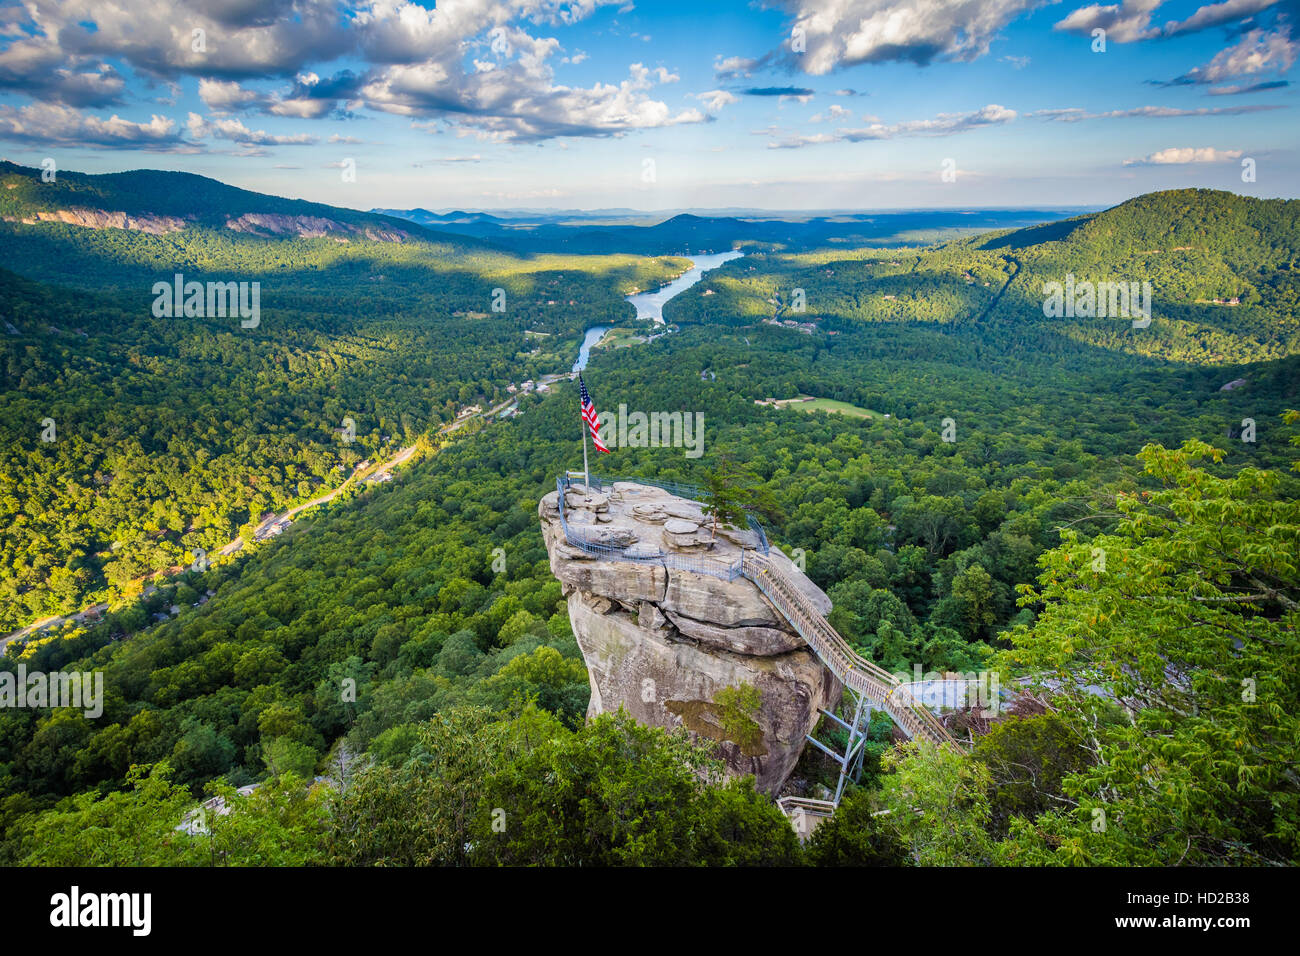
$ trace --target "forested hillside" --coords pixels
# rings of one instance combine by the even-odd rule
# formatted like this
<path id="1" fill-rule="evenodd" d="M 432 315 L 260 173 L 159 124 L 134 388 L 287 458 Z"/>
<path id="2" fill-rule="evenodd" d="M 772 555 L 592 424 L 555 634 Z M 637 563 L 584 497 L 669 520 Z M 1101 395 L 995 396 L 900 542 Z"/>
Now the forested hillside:
<path id="1" fill-rule="evenodd" d="M 7 270 L 0 270 L 0 346 L 7 386 L 0 395 L 4 465 L 0 494 L 5 519 L 0 577 L 0 631 L 142 589 L 142 575 L 188 562 L 196 547 L 211 553 L 256 524 L 262 515 L 340 485 L 358 462 L 391 454 L 456 417 L 459 408 L 502 401 L 507 385 L 568 367 L 586 326 L 633 313 L 622 297 L 684 270 L 686 261 L 621 255 L 516 257 L 408 236 L 402 241 L 254 236 L 196 224 L 166 235 L 55 223 L 0 223 Z M 134 173 L 116 177 L 60 177 L 60 189 L 137 211 L 160 213 L 182 205 L 198 183 L 199 210 L 238 194 L 246 208 L 274 208 L 286 201 L 232 189 L 199 177 Z M 153 285 L 179 272 L 194 280 L 260 282 L 261 317 L 247 330 L 237 316 L 155 317 Z M 45 188 L 34 176 L 9 176 L 23 183 L 14 193 Z M 355 424 L 355 441 L 341 441 L 345 417 Z M 54 421 L 54 442 L 42 440 L 46 419 Z"/>
<path id="2" fill-rule="evenodd" d="M 1288 290 L 1299 243 L 1294 205 L 1203 193 L 1159 193 L 1059 227 L 996 233 L 930 248 L 745 255 L 708 276 L 667 308 L 681 330 L 644 344 L 596 353 L 586 375 L 598 407 L 702 412 L 706 454 L 694 462 L 679 448 L 618 449 L 598 462 L 602 472 L 700 482 L 723 453 L 746 465 L 774 500 L 772 536 L 834 600 L 831 622 L 860 652 L 892 670 L 997 670 L 1027 694 L 994 721 L 959 714 L 952 727 L 969 753 L 898 745 L 877 725 L 864 779 L 804 849 L 767 798 L 718 776 L 707 749 L 611 715 L 584 725 L 588 682 L 537 527 L 536 502 L 579 457 L 577 399 L 567 382 L 513 418 L 453 436 L 390 484 L 332 504 L 230 564 L 169 579 L 151 597 L 122 601 L 99 623 L 9 649 L 3 669 L 103 669 L 108 698 L 100 720 L 69 711 L 0 711 L 0 850 L 8 862 L 452 863 L 1194 864 L 1295 862 L 1300 525 L 1295 471 L 1300 352 Z M 7 312 L 5 493 L 7 602 L 27 601 L 84 570 L 56 599 L 66 602 L 149 569 L 107 556 L 123 534 L 165 564 L 198 533 L 219 537 L 345 462 L 329 431 L 345 413 L 357 418 L 358 456 L 428 435 L 463 402 L 497 399 L 507 383 L 570 366 L 582 328 L 630 311 L 620 295 L 680 271 L 683 262 L 628 257 L 517 259 L 473 249 L 449 256 L 415 244 L 224 238 L 188 250 L 213 271 L 270 249 L 264 275 L 296 257 L 254 337 L 220 320 L 157 320 L 114 287 L 90 292 L 30 281 L 41 255 L 63 244 L 105 271 L 162 254 L 164 237 L 20 223 L 5 227 Z M 1040 287 L 1066 271 L 1094 280 L 1153 281 L 1153 321 L 1047 318 Z M 196 841 L 173 828 L 203 792 L 223 792 L 241 808 Z M 801 396 L 848 402 L 857 415 L 755 403 Z M 796 773 L 810 791 L 835 778 L 811 748 Z M 41 445 L 38 425 L 45 415 L 69 422 L 67 444 Z M 487 294 L 499 283 L 521 307 L 492 315 Z M 517 821 L 500 840 L 491 826 L 495 808 Z M 149 616 L 176 601 L 180 616 L 153 626 Z M 524 332 L 551 333 L 532 356 Z"/>

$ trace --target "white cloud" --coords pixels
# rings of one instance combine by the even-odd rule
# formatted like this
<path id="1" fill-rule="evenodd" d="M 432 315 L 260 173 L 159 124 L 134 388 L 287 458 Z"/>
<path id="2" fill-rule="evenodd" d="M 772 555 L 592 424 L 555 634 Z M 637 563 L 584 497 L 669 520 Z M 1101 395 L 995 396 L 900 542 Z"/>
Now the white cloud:
<path id="1" fill-rule="evenodd" d="M 700 100 L 707 110 L 711 113 L 717 112 L 726 106 L 738 102 L 738 97 L 728 91 L 718 89 L 689 95 L 693 98 Z"/>
<path id="2" fill-rule="evenodd" d="M 212 137 L 224 139 L 246 146 L 310 145 L 318 142 L 317 137 L 306 134 L 284 135 L 277 135 L 250 129 L 237 119 L 231 118 L 206 119 L 192 111 L 188 116 L 187 125 L 191 135 L 196 140 Z"/>
<path id="3" fill-rule="evenodd" d="M 254 91 L 243 88 L 236 82 L 204 78 L 200 78 L 198 89 L 199 97 L 211 112 L 223 113 L 241 110 L 258 104 L 265 99 L 262 95 Z"/>
<path id="4" fill-rule="evenodd" d="M 1241 150 L 1217 150 L 1211 147 L 1171 147 L 1151 154 L 1139 159 L 1129 159 L 1124 162 L 1124 166 L 1161 165 L 1179 165 L 1230 162 L 1239 159 L 1243 154 Z"/>
<path id="5" fill-rule="evenodd" d="M 1201 7 L 1185 20 L 1166 23 L 1162 29 L 1164 35 L 1169 36 L 1195 32 L 1225 23 L 1238 21 L 1275 5 L 1280 0 L 1226 0 Z"/>
<path id="6" fill-rule="evenodd" d="M 557 136 L 606 136 L 637 129 L 706 120 L 699 110 L 675 111 L 646 93 L 655 85 L 676 82 L 679 76 L 664 67 L 634 66 L 629 79 L 579 88 L 555 83 L 551 57 L 559 58 L 559 40 L 536 34 L 539 26 L 576 23 L 617 0 L 461 0 L 435 6 L 402 0 L 258 0 L 25 0 L 22 10 L 0 19 L 22 21 L 0 54 L 0 84 L 49 99 L 105 106 L 123 93 L 123 80 L 99 58 L 119 60 L 152 81 L 186 75 L 200 77 L 200 97 L 212 114 L 254 111 L 307 120 L 367 108 L 428 122 L 440 120 L 472 135 L 503 140 L 534 140 Z M 309 67 L 346 57 L 363 63 L 360 75 L 344 70 L 332 77 L 317 76 Z M 290 87 L 269 94 L 244 87 L 244 80 L 289 80 Z M 567 62 L 582 63 L 587 54 L 575 53 Z"/>
<path id="7" fill-rule="evenodd" d="M 791 30 L 803 30 L 806 52 L 794 53 L 789 40 L 785 41 L 783 57 L 790 66 L 812 75 L 824 75 L 842 67 L 866 63 L 902 61 L 924 65 L 936 60 L 971 61 L 987 53 L 991 42 L 1008 23 L 1048 0 L 777 0 L 791 15 Z"/>
<path id="8" fill-rule="evenodd" d="M 816 114 L 810 118 L 809 122 L 818 122 L 844 120 L 852 115 L 852 111 L 837 104 L 832 104 L 825 112 Z"/>
<path id="9" fill-rule="evenodd" d="M 1158 106 L 1148 106 L 1099 112 L 1090 112 L 1079 107 L 1038 110 L 1025 115 L 1050 121 L 1071 123 L 1089 120 L 1119 118 L 1173 118 L 1224 115 L 1239 115 L 1281 108 L 1273 105 L 1244 105 L 1232 107 L 1181 108 Z"/>
<path id="10" fill-rule="evenodd" d="M 544 54 L 521 53 L 517 66 L 509 70 L 498 70 L 469 76 L 453 94 L 449 94 L 448 69 L 440 64 L 393 67 L 363 85 L 358 95 L 370 108 L 414 118 L 446 117 L 480 139 L 504 141 L 535 141 L 558 136 L 614 136 L 632 130 L 704 122 L 707 116 L 697 109 L 674 112 L 664 103 L 646 94 L 657 83 L 675 83 L 679 77 L 663 68 L 648 68 L 638 63 L 629 67 L 629 77 L 617 85 L 598 83 L 589 89 L 552 85 Z"/>
<path id="11" fill-rule="evenodd" d="M 1151 26 L 1152 15 L 1162 4 L 1164 0 L 1123 0 L 1120 4 L 1108 5 L 1094 4 L 1076 9 L 1065 18 L 1054 25 L 1053 30 L 1091 36 L 1093 29 L 1104 29 L 1108 42 L 1127 43 L 1160 35 L 1160 30 Z"/>
<path id="12" fill-rule="evenodd" d="M 0 106 L 0 137 L 29 144 L 69 147 L 92 147 L 125 148 L 170 152 L 193 152 L 195 148 L 184 142 L 171 119 L 154 114 L 148 124 L 129 121 L 115 114 L 106 120 L 87 115 L 71 107 L 54 104 L 32 104 L 18 109 L 8 106 Z"/>
<path id="13" fill-rule="evenodd" d="M 861 128 L 841 128 L 833 134 L 796 135 L 768 143 L 768 149 L 786 149 L 835 142 L 855 142 L 890 139 L 907 136 L 935 137 L 951 135 L 979 128 L 1006 124 L 1018 117 L 1015 111 L 996 104 L 989 104 L 976 112 L 940 114 L 933 119 L 908 121 L 892 124 L 876 122 Z"/>
<path id="14" fill-rule="evenodd" d="M 1176 84 L 1200 83 L 1215 83 L 1237 77 L 1273 71 L 1285 72 L 1295 63 L 1300 45 L 1290 39 L 1288 27 L 1270 33 L 1260 29 L 1251 30 L 1232 46 L 1221 51 L 1206 65 L 1195 68 L 1172 82 Z"/>
<path id="15" fill-rule="evenodd" d="M 713 67 L 716 76 L 720 79 L 741 79 L 749 77 L 760 64 L 757 60 L 735 56 L 726 58 L 716 57 Z"/>
<path id="16" fill-rule="evenodd" d="M 474 154 L 470 155 L 450 156 L 434 158 L 423 162 L 416 162 L 411 164 L 418 168 L 431 165 L 435 165 L 451 163 L 477 163 L 481 162 L 482 158 L 480 154 Z"/>

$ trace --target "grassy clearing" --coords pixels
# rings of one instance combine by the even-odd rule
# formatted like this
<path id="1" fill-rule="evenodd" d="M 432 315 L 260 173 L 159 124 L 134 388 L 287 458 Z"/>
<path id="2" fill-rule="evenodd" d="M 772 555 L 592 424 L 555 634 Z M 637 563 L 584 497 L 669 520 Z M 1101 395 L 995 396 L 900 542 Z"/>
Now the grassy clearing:
<path id="1" fill-rule="evenodd" d="M 818 411 L 826 411 L 855 417 L 879 420 L 884 419 L 881 413 L 845 402 L 836 400 L 821 398 L 812 398 L 805 395 L 792 399 L 783 400 L 776 403 L 782 407 L 788 407 L 807 412 Z"/>

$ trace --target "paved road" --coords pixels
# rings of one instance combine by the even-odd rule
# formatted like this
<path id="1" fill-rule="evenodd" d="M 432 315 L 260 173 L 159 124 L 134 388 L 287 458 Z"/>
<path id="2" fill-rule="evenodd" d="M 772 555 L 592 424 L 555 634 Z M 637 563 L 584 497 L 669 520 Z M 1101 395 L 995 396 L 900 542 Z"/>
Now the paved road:
<path id="1" fill-rule="evenodd" d="M 281 521 L 290 520 L 303 510 L 329 502 L 356 481 L 380 477 L 410 459 L 417 449 L 417 444 L 402 449 L 388 461 L 358 469 L 339 487 L 279 514 L 274 514 L 258 524 L 254 532 L 254 539 L 259 540 L 271 526 Z M 90 614 L 103 612 L 109 605 L 97 604 L 71 615 L 50 617 L 36 622 L 0 638 L 0 655 L 9 642 L 50 626 L 57 626 L 69 621 L 81 622 Z M 474 419 L 489 419 L 518 401 L 518 397 L 513 396 L 496 406 L 445 426 L 439 430 L 438 435 L 450 434 Z M 576 379 L 577 372 L 561 372 L 541 376 L 539 382 L 548 386 L 560 381 Z M 225 557 L 243 549 L 243 540 L 238 536 L 219 549 L 218 554 Z M 184 569 L 177 568 L 171 574 Z"/>
<path id="2" fill-rule="evenodd" d="M 330 502 L 354 482 L 384 475 L 409 460 L 416 450 L 416 444 L 402 449 L 388 461 L 368 466 L 364 469 L 359 468 L 339 487 L 279 514 L 274 514 L 259 524 L 254 534 L 259 536 L 277 522 L 291 519 L 303 510 Z M 0 638 L 0 655 L 10 641 L 26 637 L 36 631 L 70 622 L 80 623 L 89 616 L 102 614 L 108 608 L 107 604 L 101 603 L 93 605 L 71 615 L 55 616 L 43 619 Z M 237 536 L 218 551 L 220 555 L 227 556 L 241 550 L 244 541 Z"/>

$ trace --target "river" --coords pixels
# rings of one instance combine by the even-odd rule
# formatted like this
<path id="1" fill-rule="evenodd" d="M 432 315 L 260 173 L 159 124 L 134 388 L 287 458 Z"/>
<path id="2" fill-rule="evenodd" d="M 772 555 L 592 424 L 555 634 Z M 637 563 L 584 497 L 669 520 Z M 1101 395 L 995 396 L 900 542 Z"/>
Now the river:
<path id="1" fill-rule="evenodd" d="M 650 319 L 659 324 L 664 322 L 662 311 L 665 304 L 674 297 L 699 281 L 706 272 L 743 255 L 740 251 L 733 250 L 722 253 L 689 256 L 694 266 L 677 279 L 655 291 L 628 296 L 626 300 L 635 306 L 638 320 Z"/>
<path id="2" fill-rule="evenodd" d="M 626 296 L 626 300 L 636 308 L 636 318 L 641 321 L 650 320 L 662 325 L 664 321 L 662 311 L 665 304 L 674 297 L 699 282 L 706 272 L 716 268 L 726 262 L 742 256 L 742 252 L 734 251 L 712 254 L 701 254 L 687 257 L 692 261 L 692 268 L 676 279 L 655 291 Z M 589 360 L 591 348 L 595 346 L 610 328 L 605 326 L 596 326 L 588 329 L 580 347 L 579 355 L 573 367 L 575 373 L 585 369 Z"/>

